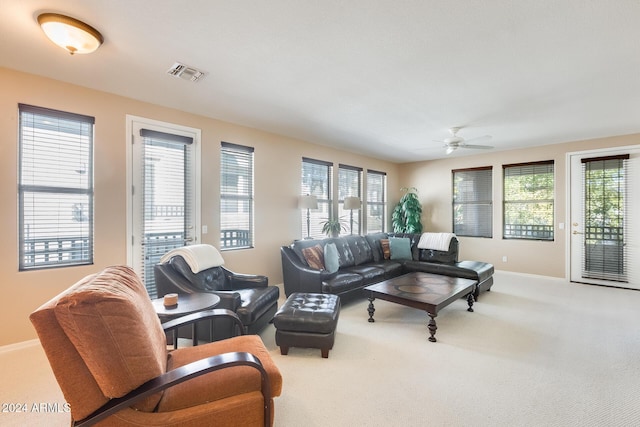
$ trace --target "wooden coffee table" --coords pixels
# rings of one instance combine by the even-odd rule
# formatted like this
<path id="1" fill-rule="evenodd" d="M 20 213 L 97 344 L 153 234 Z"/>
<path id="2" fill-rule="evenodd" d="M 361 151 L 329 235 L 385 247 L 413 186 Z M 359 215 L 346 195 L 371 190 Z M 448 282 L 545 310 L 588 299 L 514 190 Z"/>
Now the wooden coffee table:
<path id="1" fill-rule="evenodd" d="M 468 311 L 473 312 L 474 299 L 473 295 L 477 281 L 421 272 L 413 272 L 369 286 L 364 288 L 370 302 L 368 308 L 369 322 L 375 322 L 373 317 L 375 310 L 373 302 L 377 298 L 387 301 L 426 311 L 429 317 L 428 327 L 430 335 L 428 341 L 437 342 L 435 336 L 437 328 L 435 318 L 440 310 L 463 296 L 467 295 Z"/>

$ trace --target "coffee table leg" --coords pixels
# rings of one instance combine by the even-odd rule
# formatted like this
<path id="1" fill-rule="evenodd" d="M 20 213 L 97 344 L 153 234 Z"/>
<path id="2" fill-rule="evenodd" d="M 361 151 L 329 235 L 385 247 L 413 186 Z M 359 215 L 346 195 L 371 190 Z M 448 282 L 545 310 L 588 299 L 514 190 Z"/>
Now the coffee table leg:
<path id="1" fill-rule="evenodd" d="M 437 328 L 436 322 L 435 320 L 436 314 L 426 313 L 429 315 L 430 319 L 428 323 L 428 328 L 430 333 L 430 337 L 427 339 L 431 342 L 436 342 L 437 340 L 435 337 L 436 332 Z"/>
<path id="2" fill-rule="evenodd" d="M 468 304 L 468 308 L 467 311 L 470 312 L 474 312 L 474 309 L 472 308 L 475 301 L 475 299 L 473 293 L 473 292 L 469 294 L 468 293 L 467 300 Z"/>
<path id="3" fill-rule="evenodd" d="M 375 310 L 373 302 L 376 299 L 372 297 L 370 297 L 368 298 L 369 302 L 368 309 L 369 317 L 368 322 L 375 322 L 374 318 L 373 317 Z"/>

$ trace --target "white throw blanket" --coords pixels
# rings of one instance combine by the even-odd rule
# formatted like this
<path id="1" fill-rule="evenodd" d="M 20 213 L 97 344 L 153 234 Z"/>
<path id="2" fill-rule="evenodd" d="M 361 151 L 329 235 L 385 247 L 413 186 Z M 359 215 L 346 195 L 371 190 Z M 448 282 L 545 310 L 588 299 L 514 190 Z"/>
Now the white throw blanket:
<path id="1" fill-rule="evenodd" d="M 451 239 L 456 235 L 453 233 L 430 233 L 426 232 L 422 234 L 418 244 L 418 249 L 429 249 L 443 251 L 448 251 Z"/>
<path id="2" fill-rule="evenodd" d="M 224 265 L 224 261 L 220 253 L 214 246 L 206 244 L 198 244 L 174 249 L 163 255 L 160 261 L 163 263 L 166 262 L 174 256 L 182 256 L 191 269 L 194 274 L 207 269 Z"/>

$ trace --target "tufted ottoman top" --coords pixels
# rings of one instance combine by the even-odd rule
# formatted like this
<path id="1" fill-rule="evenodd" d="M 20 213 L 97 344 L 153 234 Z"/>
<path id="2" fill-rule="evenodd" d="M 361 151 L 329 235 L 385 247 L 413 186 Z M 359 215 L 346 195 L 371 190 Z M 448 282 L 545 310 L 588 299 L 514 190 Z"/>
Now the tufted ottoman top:
<path id="1" fill-rule="evenodd" d="M 275 327 L 279 330 L 285 331 L 306 332 L 324 334 L 332 333 L 336 329 L 340 308 L 340 300 L 337 295 L 329 294 L 305 293 L 293 293 L 288 298 L 275 315 L 273 322 Z"/>

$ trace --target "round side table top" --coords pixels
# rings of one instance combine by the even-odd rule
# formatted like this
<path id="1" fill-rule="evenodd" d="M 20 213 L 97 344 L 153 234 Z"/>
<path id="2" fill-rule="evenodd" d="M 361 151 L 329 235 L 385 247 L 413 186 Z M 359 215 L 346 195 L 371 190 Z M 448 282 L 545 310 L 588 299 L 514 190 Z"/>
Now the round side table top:
<path id="1" fill-rule="evenodd" d="M 201 292 L 203 293 L 179 294 L 178 297 L 178 301 L 177 305 L 165 307 L 163 297 L 151 300 L 154 308 L 159 317 L 165 318 L 169 318 L 181 316 L 213 308 L 220 302 L 220 297 L 214 294 Z"/>

